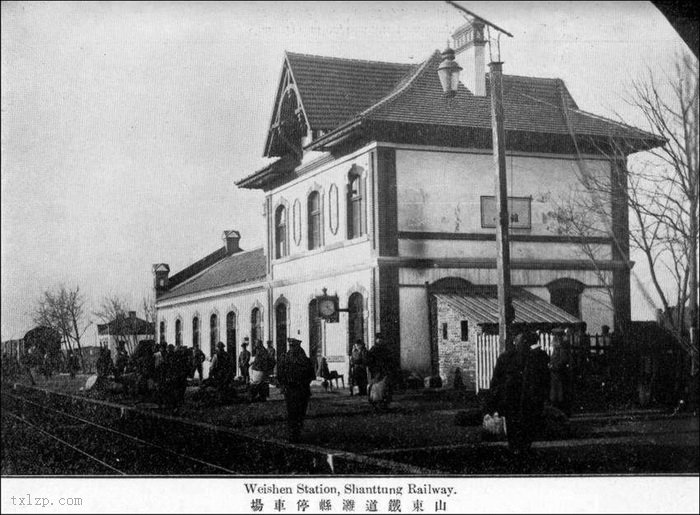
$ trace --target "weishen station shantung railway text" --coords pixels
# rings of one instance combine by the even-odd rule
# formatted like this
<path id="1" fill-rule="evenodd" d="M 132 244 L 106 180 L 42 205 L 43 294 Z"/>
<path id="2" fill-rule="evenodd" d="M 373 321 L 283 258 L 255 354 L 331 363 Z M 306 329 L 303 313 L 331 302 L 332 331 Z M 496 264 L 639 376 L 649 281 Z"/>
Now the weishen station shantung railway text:
<path id="1" fill-rule="evenodd" d="M 378 494 L 395 495 L 403 495 L 404 491 L 404 486 L 389 487 L 377 485 L 357 485 L 353 483 L 346 483 L 343 487 L 342 492 L 337 486 L 329 486 L 322 484 L 311 485 L 304 483 L 298 483 L 295 488 L 291 486 L 280 486 L 273 484 L 244 483 L 246 493 L 263 495 L 270 494 L 331 494 L 339 495 L 344 494 L 369 494 L 374 495 Z M 440 495 L 449 497 L 457 493 L 453 487 L 441 487 L 435 486 L 429 483 L 423 484 L 408 483 L 405 490 L 407 494 L 420 495 Z"/>

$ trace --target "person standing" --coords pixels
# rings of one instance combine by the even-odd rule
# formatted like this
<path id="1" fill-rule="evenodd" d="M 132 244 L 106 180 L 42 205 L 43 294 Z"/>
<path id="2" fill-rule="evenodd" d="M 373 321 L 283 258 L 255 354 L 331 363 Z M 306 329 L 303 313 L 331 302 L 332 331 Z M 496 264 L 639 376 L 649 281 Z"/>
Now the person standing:
<path id="1" fill-rule="evenodd" d="M 364 343 L 361 339 L 357 339 L 353 347 L 350 359 L 350 395 L 354 395 L 354 387 L 358 386 L 358 395 L 362 396 L 367 395 L 367 386 L 368 382 L 367 371 L 367 352 Z"/>
<path id="2" fill-rule="evenodd" d="M 271 358 L 276 361 L 277 357 L 276 354 L 276 350 L 273 344 L 272 340 L 267 340 L 266 345 L 266 349 L 269 356 Z"/>
<path id="3" fill-rule="evenodd" d="M 551 372 L 550 385 L 550 401 L 554 407 L 560 410 L 569 417 L 571 415 L 570 388 L 570 351 L 568 347 L 564 342 L 562 336 L 564 332 L 563 329 L 556 329 L 552 331 L 553 335 L 552 344 L 552 355 L 549 363 L 549 367 Z"/>
<path id="4" fill-rule="evenodd" d="M 289 348 L 286 354 L 280 357 L 278 364 L 278 380 L 285 399 L 288 419 L 287 424 L 289 441 L 295 442 L 299 440 L 300 435 L 308 405 L 308 400 L 311 394 L 310 389 L 310 384 L 315 378 L 315 372 L 311 361 L 301 347 L 301 341 L 294 338 L 288 338 Z"/>
<path id="5" fill-rule="evenodd" d="M 543 409 L 550 390 L 550 372 L 548 366 L 548 356 L 539 346 L 538 338 L 534 333 L 526 332 L 516 336 L 513 346 L 498 357 L 490 385 L 490 396 L 487 402 L 487 412 L 492 413 L 497 412 L 506 418 L 506 431 L 510 449 L 516 454 L 520 454 L 529 449 L 543 422 Z"/>
<path id="6" fill-rule="evenodd" d="M 206 359 L 206 356 L 200 348 L 199 344 L 195 343 L 193 347 L 193 352 L 192 356 L 193 362 L 193 371 L 192 376 L 194 377 L 195 371 L 199 378 L 199 385 L 201 386 L 203 382 L 203 364 Z"/>
<path id="7" fill-rule="evenodd" d="M 389 347 L 381 333 L 376 333 L 374 346 L 367 353 L 367 357 L 366 361 L 370 376 L 368 395 L 370 403 L 386 409 L 390 404 L 392 396 L 392 379 L 394 358 Z"/>
<path id="8" fill-rule="evenodd" d="M 251 401 L 254 402 L 257 400 L 264 402 L 269 395 L 269 384 L 268 380 L 269 376 L 276 363 L 260 340 L 256 344 L 254 351 L 255 358 L 250 368 L 250 375 L 251 383 L 250 387 Z"/>
<path id="9" fill-rule="evenodd" d="M 251 355 L 247 348 L 249 344 L 249 338 L 245 337 L 243 342 L 241 345 L 242 350 L 239 354 L 238 359 L 238 364 L 241 376 L 242 376 L 245 384 L 248 384 L 250 380 L 249 374 L 249 370 Z"/>
<path id="10" fill-rule="evenodd" d="M 77 355 L 72 350 L 68 350 L 67 361 L 68 371 L 71 379 L 74 379 L 78 370 L 79 370 L 80 366 Z"/>

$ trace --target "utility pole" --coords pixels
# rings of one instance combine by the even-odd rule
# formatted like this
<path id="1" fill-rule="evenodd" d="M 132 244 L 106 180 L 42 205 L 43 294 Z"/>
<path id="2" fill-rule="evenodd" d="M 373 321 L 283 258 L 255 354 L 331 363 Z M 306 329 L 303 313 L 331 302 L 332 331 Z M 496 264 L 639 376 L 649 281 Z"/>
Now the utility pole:
<path id="1" fill-rule="evenodd" d="M 491 60 L 489 64 L 490 74 L 491 116 L 494 164 L 495 164 L 495 195 L 498 218 L 496 237 L 497 245 L 497 282 L 499 321 L 499 351 L 502 352 L 512 344 L 511 325 L 514 319 L 514 311 L 512 304 L 510 274 L 509 223 L 505 151 L 505 137 L 503 103 L 502 72 L 502 63 L 500 59 L 500 33 L 504 34 L 512 38 L 512 34 L 453 1 L 446 0 L 447 3 L 470 17 L 479 21 L 489 27 L 489 40 Z M 498 32 L 499 36 L 495 38 L 490 37 L 490 27 Z"/>
<path id="2" fill-rule="evenodd" d="M 497 251 L 497 282 L 499 325 L 499 351 L 503 352 L 511 343 L 512 338 L 510 326 L 514 317 L 511 294 L 509 238 L 509 224 L 505 146 L 504 114 L 503 110 L 502 87 L 502 62 L 490 62 L 489 66 L 490 70 L 490 84 L 493 150 L 495 169 L 495 192 L 496 206 L 498 210 L 498 220 L 496 233 Z"/>

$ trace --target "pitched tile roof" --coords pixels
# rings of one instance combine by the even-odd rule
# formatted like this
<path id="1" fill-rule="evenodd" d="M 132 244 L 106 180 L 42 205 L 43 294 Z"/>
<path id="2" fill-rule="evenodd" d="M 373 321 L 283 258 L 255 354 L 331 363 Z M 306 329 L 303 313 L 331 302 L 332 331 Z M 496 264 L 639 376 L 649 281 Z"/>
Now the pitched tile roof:
<path id="1" fill-rule="evenodd" d="M 431 126 L 464 129 L 491 130 L 491 105 L 488 73 L 485 96 L 476 96 L 461 83 L 454 98 L 446 99 L 436 73 L 443 56 L 437 51 L 421 64 L 407 64 L 345 59 L 290 53 L 285 54 L 297 86 L 303 107 L 312 130 L 323 130 L 326 134 L 307 145 L 306 150 L 323 149 L 328 142 L 353 130 L 362 123 L 371 122 L 393 125 Z M 561 79 L 503 75 L 503 99 L 506 131 L 570 137 L 570 126 L 576 136 L 624 140 L 631 152 L 662 145 L 664 140 L 645 131 L 580 110 Z M 280 181 L 295 168 L 279 159 L 272 164 L 237 182 L 240 187 L 259 188 L 273 177 Z"/>
<path id="2" fill-rule="evenodd" d="M 167 292 L 158 297 L 157 302 L 189 294 L 240 284 L 262 280 L 266 275 L 266 262 L 263 248 L 235 253 L 225 257 L 210 266 L 198 274 L 177 285 Z"/>
<path id="3" fill-rule="evenodd" d="M 286 56 L 299 92 L 306 115 L 313 130 L 329 130 L 334 128 L 379 101 L 391 91 L 416 65 L 317 56 L 287 52 Z"/>
<path id="4" fill-rule="evenodd" d="M 503 99 L 506 130 L 544 133 L 569 134 L 562 105 L 562 99 L 566 104 L 576 135 L 599 136 L 611 136 L 646 139 L 653 136 L 640 130 L 579 110 L 561 79 L 540 78 L 503 75 Z M 442 59 L 440 53 L 436 51 L 413 79 L 408 86 L 388 102 L 381 102 L 358 117 L 375 120 L 394 122 L 442 125 L 491 129 L 491 106 L 489 82 L 489 74 L 486 78 L 487 83 L 487 96 L 475 96 L 461 83 L 456 96 L 448 100 L 444 97 L 437 73 L 437 69 Z"/>
<path id="5" fill-rule="evenodd" d="M 435 297 L 444 301 L 455 309 L 464 314 L 464 316 L 478 324 L 497 324 L 499 320 L 497 290 L 496 286 L 475 286 L 462 293 L 434 293 Z M 514 323 L 541 324 L 566 324 L 579 323 L 580 320 L 561 309 L 525 290 L 517 287 L 512 289 L 512 302 L 515 313 Z"/>

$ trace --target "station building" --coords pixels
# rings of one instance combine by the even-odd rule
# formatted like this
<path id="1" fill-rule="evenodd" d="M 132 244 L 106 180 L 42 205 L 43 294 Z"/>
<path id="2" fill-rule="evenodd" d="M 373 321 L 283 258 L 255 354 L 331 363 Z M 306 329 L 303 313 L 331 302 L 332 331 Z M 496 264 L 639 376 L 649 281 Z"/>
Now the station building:
<path id="1" fill-rule="evenodd" d="M 236 354 L 244 337 L 275 342 L 279 353 L 285 350 L 287 336 L 299 337 L 310 356 L 325 356 L 331 370 L 346 374 L 352 342 L 360 338 L 371 348 L 376 332 L 382 332 L 392 344 L 401 367 L 422 376 L 439 375 L 447 381 L 457 364 L 465 368 L 465 384 L 474 385 L 475 339 L 495 326 L 489 307 L 496 282 L 495 208 L 489 73 L 485 66 L 483 27 L 477 23 L 460 28 L 452 38 L 464 79 L 455 95 L 446 97 L 437 74 L 444 57 L 437 51 L 420 64 L 389 63 L 285 53 L 263 156 L 275 160 L 237 182 L 237 187 L 263 190 L 267 239 L 263 248 L 242 251 L 238 231 L 225 231 L 221 249 L 170 277 L 167 264 L 154 265 L 158 338 L 199 344 L 209 356 L 219 340 Z M 628 222 L 624 196 L 627 155 L 661 144 L 651 134 L 580 110 L 561 79 L 503 75 L 510 222 L 511 279 L 516 292 L 515 321 L 550 326 L 586 322 L 589 328 L 624 325 L 630 318 Z M 596 248 L 596 263 L 582 254 L 580 239 L 558 234 L 552 219 L 557 199 L 581 192 L 580 170 L 613 181 L 617 194 L 602 200 L 609 205 L 610 219 L 600 221 L 600 235 L 588 239 Z"/>

